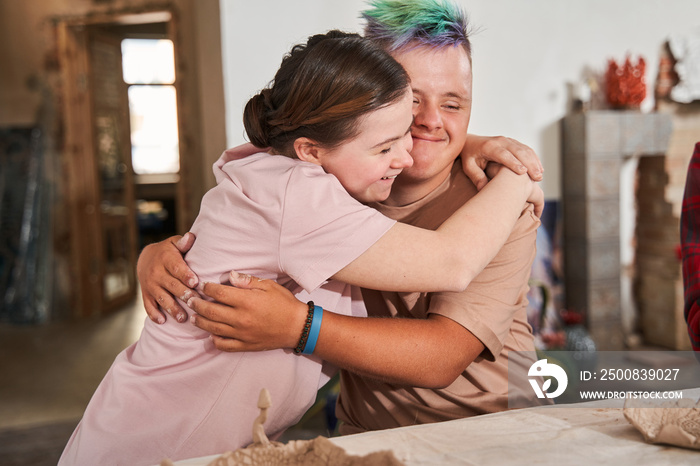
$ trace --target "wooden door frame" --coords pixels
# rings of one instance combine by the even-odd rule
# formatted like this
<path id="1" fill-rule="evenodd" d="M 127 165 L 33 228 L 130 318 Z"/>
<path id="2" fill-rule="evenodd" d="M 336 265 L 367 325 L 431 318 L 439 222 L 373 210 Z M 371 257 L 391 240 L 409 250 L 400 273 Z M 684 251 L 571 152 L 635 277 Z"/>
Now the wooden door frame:
<path id="1" fill-rule="evenodd" d="M 152 11 L 144 8 L 66 18 L 57 18 L 55 22 L 58 52 L 62 82 L 63 149 L 67 179 L 66 190 L 70 231 L 73 295 L 74 317 L 86 317 L 99 315 L 112 308 L 125 304 L 133 298 L 134 294 L 110 303 L 105 302 L 101 254 L 105 248 L 100 215 L 100 205 L 94 202 L 101 197 L 97 162 L 94 152 L 95 135 L 93 129 L 94 114 L 89 89 L 90 65 L 89 60 L 89 30 L 99 27 L 156 23 L 167 23 L 168 34 L 178 50 L 176 39 L 177 29 L 174 10 L 170 8 L 155 7 Z M 183 158 L 181 156 L 181 176 L 176 188 L 176 204 L 181 206 L 186 191 L 183 176 Z M 177 106 L 183 109 L 181 92 L 177 92 Z M 177 119 L 181 141 L 184 134 L 180 118 Z M 135 230 L 128 234 L 133 235 L 134 257 L 136 252 Z M 186 217 L 178 211 L 178 219 Z"/>

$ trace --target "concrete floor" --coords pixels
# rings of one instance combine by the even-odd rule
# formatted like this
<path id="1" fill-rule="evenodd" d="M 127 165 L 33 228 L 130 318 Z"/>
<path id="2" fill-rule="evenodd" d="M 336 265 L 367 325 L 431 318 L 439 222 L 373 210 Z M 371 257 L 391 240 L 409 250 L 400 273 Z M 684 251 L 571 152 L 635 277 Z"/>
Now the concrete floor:
<path id="1" fill-rule="evenodd" d="M 146 315 L 140 297 L 134 303 L 102 318 L 77 322 L 65 322 L 36 326 L 21 326 L 0 324 L 0 371 L 2 378 L 0 385 L 0 429 L 26 427 L 79 419 L 96 388 L 119 352 L 138 338 Z"/>
<path id="2" fill-rule="evenodd" d="M 0 463 L 4 466 L 54 466 L 96 388 L 119 352 L 138 338 L 146 315 L 139 297 L 130 305 L 102 318 L 77 322 L 65 322 L 36 326 L 23 326 L 0 324 Z"/>

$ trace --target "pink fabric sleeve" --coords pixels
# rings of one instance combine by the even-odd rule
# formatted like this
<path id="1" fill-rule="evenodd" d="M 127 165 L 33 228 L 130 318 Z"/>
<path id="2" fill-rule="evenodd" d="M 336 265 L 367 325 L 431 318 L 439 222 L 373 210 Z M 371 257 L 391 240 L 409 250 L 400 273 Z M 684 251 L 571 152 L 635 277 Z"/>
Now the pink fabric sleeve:
<path id="1" fill-rule="evenodd" d="M 350 197 L 335 177 L 322 174 L 308 166 L 301 166 L 292 172 L 286 192 L 280 239 L 280 264 L 282 269 L 300 285 L 309 291 L 316 288 L 363 253 L 392 227 L 397 222 Z"/>

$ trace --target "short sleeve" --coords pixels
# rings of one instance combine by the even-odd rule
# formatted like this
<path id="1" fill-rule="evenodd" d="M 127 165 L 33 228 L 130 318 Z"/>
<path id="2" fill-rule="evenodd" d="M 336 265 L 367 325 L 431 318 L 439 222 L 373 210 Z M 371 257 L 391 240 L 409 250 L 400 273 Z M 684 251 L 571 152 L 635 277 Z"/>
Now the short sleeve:
<path id="1" fill-rule="evenodd" d="M 319 170 L 317 166 L 300 164 L 290 176 L 285 194 L 280 240 L 280 268 L 307 291 L 312 291 L 362 254 L 391 228 L 396 222 L 351 197 L 335 177 Z"/>

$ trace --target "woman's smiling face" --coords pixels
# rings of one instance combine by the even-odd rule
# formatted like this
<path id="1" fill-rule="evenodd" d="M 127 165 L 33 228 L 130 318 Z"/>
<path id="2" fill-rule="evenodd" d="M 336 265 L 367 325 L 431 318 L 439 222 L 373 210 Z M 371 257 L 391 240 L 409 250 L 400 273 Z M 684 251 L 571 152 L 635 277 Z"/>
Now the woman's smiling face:
<path id="1" fill-rule="evenodd" d="M 354 198 L 364 203 L 384 201 L 388 196 L 395 178 L 403 169 L 411 166 L 413 162 L 410 153 L 412 142 L 410 130 L 413 118 L 412 113 L 413 100 L 411 91 L 409 88 L 399 101 L 373 111 L 360 119 L 357 136 L 333 149 L 320 149 L 316 161 L 305 159 L 321 165 L 326 172 L 333 174 Z"/>

